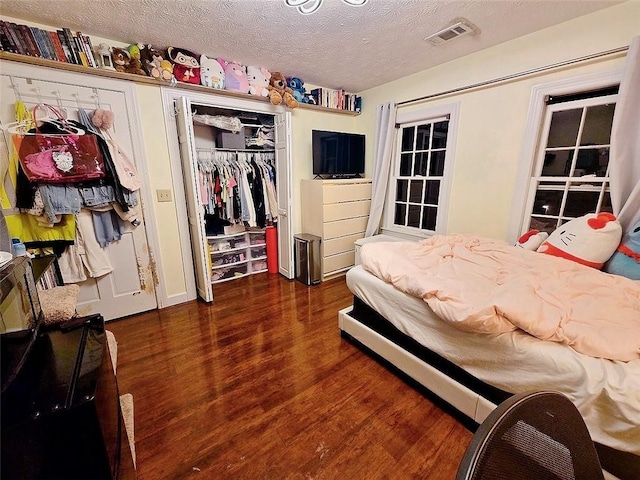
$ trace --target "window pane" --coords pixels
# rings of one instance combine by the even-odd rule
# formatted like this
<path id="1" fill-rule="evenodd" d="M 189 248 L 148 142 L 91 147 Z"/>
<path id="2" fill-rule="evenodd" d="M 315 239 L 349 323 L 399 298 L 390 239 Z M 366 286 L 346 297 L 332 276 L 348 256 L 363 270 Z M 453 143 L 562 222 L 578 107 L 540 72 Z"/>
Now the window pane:
<path id="1" fill-rule="evenodd" d="M 541 176 L 568 176 L 569 174 L 574 150 L 562 150 L 558 151 L 546 152 Z"/>
<path id="2" fill-rule="evenodd" d="M 426 176 L 427 170 L 428 156 L 428 152 L 423 152 L 417 153 L 415 155 L 414 176 Z"/>
<path id="3" fill-rule="evenodd" d="M 552 191 L 540 190 L 536 192 L 532 214 L 547 215 L 552 215 L 556 216 L 560 214 L 560 209 L 563 196 L 563 191 Z"/>
<path id="4" fill-rule="evenodd" d="M 598 149 L 580 149 L 578 152 L 574 174 L 573 176 L 578 176 L 578 177 L 586 175 L 597 174 L 601 172 L 600 163 L 600 153 Z M 606 166 L 605 168 L 601 176 L 603 176 L 606 171 Z"/>
<path id="5" fill-rule="evenodd" d="M 417 133 L 416 150 L 429 150 L 429 143 L 431 127 L 431 124 L 427 124 L 425 125 L 419 125 L 417 128 Z"/>
<path id="6" fill-rule="evenodd" d="M 426 186 L 424 199 L 424 203 L 427 204 L 438 205 L 439 191 L 440 181 L 436 180 L 430 180 L 426 182 Z"/>
<path id="7" fill-rule="evenodd" d="M 575 218 L 590 213 L 595 213 L 597 206 L 600 192 L 596 191 L 591 192 L 569 191 L 567 196 L 567 200 L 563 214 L 564 217 L 570 217 Z"/>
<path id="8" fill-rule="evenodd" d="M 448 126 L 449 122 L 444 120 L 443 122 L 439 122 L 434 124 L 434 130 L 432 148 L 446 148 L 448 130 Z"/>
<path id="9" fill-rule="evenodd" d="M 445 157 L 446 151 L 431 151 L 431 161 L 429 171 L 429 176 L 444 176 L 444 167 Z"/>
<path id="10" fill-rule="evenodd" d="M 420 219 L 421 205 L 408 205 L 408 213 L 407 226 L 419 228 L 420 226 Z"/>
<path id="11" fill-rule="evenodd" d="M 403 128 L 402 139 L 402 144 L 401 151 L 413 151 L 413 144 L 415 127 L 409 127 L 407 128 Z"/>
<path id="12" fill-rule="evenodd" d="M 423 186 L 423 182 L 419 180 L 412 180 L 410 185 L 409 202 L 417 203 L 421 203 Z"/>
<path id="13" fill-rule="evenodd" d="M 398 201 L 402 201 L 407 202 L 408 182 L 407 180 L 397 180 L 397 182 L 396 187 L 397 185 L 396 194 L 396 200 Z"/>
<path id="14" fill-rule="evenodd" d="M 422 223 L 422 229 L 429 230 L 434 230 L 435 232 L 436 226 L 437 208 L 433 207 L 425 206 L 424 209 Z"/>
<path id="15" fill-rule="evenodd" d="M 610 142 L 611 129 L 615 106 L 615 104 L 602 105 L 587 107 L 587 111 L 583 128 L 580 145 L 608 145 Z"/>
<path id="16" fill-rule="evenodd" d="M 612 208 L 610 195 L 609 191 L 605 191 L 603 197 L 602 204 L 600 209 L 599 212 L 606 212 L 613 213 L 613 209 Z"/>
<path id="17" fill-rule="evenodd" d="M 557 228 L 558 219 L 554 218 L 550 219 L 548 218 L 532 217 L 529 225 L 528 230 L 535 229 L 546 232 L 550 234 Z"/>
<path id="18" fill-rule="evenodd" d="M 411 176 L 411 164 L 413 153 L 401 153 L 399 176 Z"/>
<path id="19" fill-rule="evenodd" d="M 574 146 L 577 144 L 577 135 L 581 119 L 582 109 L 574 109 L 565 111 L 553 112 L 547 145 L 548 148 Z"/>
<path id="20" fill-rule="evenodd" d="M 395 211 L 394 224 L 399 225 L 405 225 L 406 208 L 406 204 L 396 203 L 395 206 Z"/>

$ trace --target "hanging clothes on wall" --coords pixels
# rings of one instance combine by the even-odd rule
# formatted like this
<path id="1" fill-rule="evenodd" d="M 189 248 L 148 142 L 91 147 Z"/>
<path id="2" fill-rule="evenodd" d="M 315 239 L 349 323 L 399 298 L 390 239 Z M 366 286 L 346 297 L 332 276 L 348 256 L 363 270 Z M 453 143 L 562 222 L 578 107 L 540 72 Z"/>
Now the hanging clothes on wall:
<path id="1" fill-rule="evenodd" d="M 243 224 L 250 227 L 264 227 L 277 221 L 277 204 L 275 192 L 275 155 L 271 152 L 224 151 L 203 149 L 198 151 L 198 172 L 202 204 L 205 208 L 206 215 L 215 219 L 206 219 L 211 228 L 218 219 L 233 224 Z"/>

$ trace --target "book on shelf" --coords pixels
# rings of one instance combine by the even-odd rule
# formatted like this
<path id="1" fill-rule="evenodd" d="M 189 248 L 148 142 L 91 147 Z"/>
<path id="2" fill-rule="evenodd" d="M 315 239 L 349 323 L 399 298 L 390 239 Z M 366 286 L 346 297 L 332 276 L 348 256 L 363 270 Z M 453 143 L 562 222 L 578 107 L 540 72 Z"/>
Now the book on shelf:
<path id="1" fill-rule="evenodd" d="M 62 30 L 67 43 L 69 47 L 71 53 L 72 63 L 79 65 L 82 65 L 82 62 L 80 58 L 76 43 L 74 42 L 72 33 L 70 29 L 65 27 Z"/>
<path id="2" fill-rule="evenodd" d="M 12 22 L 8 25 L 10 25 L 10 29 L 17 46 L 18 53 L 24 55 L 28 55 L 28 50 L 25 42 L 22 38 L 22 34 L 18 25 Z"/>
<path id="3" fill-rule="evenodd" d="M 56 33 L 63 50 L 68 63 L 74 63 L 73 57 L 70 48 L 63 30 L 57 30 Z"/>
<path id="4" fill-rule="evenodd" d="M 19 25 L 20 31 L 22 35 L 24 42 L 27 47 L 29 56 L 38 57 L 42 56 L 42 54 L 39 50 L 39 46 L 32 30 L 28 26 L 24 25 Z"/>
<path id="5" fill-rule="evenodd" d="M 3 50 L 9 52 L 13 53 L 17 53 L 17 49 L 11 34 L 9 30 L 8 24 L 9 23 L 3 20 L 0 20 L 0 31 L 2 34 L 1 38 L 2 46 Z"/>
<path id="6" fill-rule="evenodd" d="M 34 37 L 37 43 L 37 45 L 40 51 L 41 57 L 47 59 L 55 60 L 55 58 L 50 50 L 44 35 L 44 31 L 38 28 L 34 27 L 30 27 Z"/>
<path id="7" fill-rule="evenodd" d="M 82 53 L 83 53 L 86 60 L 87 66 L 94 68 L 96 68 L 94 61 L 92 52 L 90 51 L 84 35 L 78 30 L 75 37 Z"/>
<path id="8" fill-rule="evenodd" d="M 57 33 L 58 32 L 50 31 L 48 33 L 52 44 L 57 56 L 58 61 L 64 62 L 68 62 L 66 55 Z"/>

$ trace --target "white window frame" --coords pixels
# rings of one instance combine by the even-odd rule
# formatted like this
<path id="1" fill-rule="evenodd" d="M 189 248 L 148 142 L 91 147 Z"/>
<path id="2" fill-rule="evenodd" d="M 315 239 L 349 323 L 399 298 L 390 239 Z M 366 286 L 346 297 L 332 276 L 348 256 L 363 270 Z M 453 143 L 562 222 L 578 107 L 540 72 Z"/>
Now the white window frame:
<path id="1" fill-rule="evenodd" d="M 392 154 L 393 157 L 383 218 L 382 233 L 396 235 L 411 239 L 429 237 L 435 234 L 446 234 L 455 154 L 455 149 L 458 127 L 460 106 L 459 102 L 408 112 L 398 112 L 395 123 L 401 127 L 421 124 L 425 122 L 434 122 L 449 119 L 444 169 L 440 186 L 437 217 L 435 230 L 425 230 L 414 227 L 394 225 L 395 212 L 396 184 L 400 163 L 400 156 L 402 139 L 400 134 L 397 135 Z"/>
<path id="2" fill-rule="evenodd" d="M 515 242 L 527 229 L 530 213 L 530 206 L 529 201 L 532 176 L 536 175 L 538 148 L 540 141 L 547 141 L 544 137 L 544 122 L 547 96 L 557 96 L 596 90 L 618 85 L 622 79 L 623 71 L 618 70 L 574 77 L 535 86 L 532 90 L 523 143 L 519 159 L 519 165 L 515 185 L 508 234 L 508 242 Z"/>

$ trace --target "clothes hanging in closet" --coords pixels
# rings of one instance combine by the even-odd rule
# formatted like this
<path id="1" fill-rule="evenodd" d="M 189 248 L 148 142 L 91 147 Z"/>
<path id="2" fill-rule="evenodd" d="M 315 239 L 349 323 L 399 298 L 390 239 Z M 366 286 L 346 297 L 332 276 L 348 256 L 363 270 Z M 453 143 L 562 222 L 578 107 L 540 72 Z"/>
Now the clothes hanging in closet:
<path id="1" fill-rule="evenodd" d="M 269 223 L 277 222 L 277 209 L 274 160 L 274 153 L 256 152 L 233 152 L 210 150 L 199 150 L 198 155 L 198 169 L 201 200 L 207 215 L 232 224 L 245 224 L 250 227 L 264 227 Z"/>

